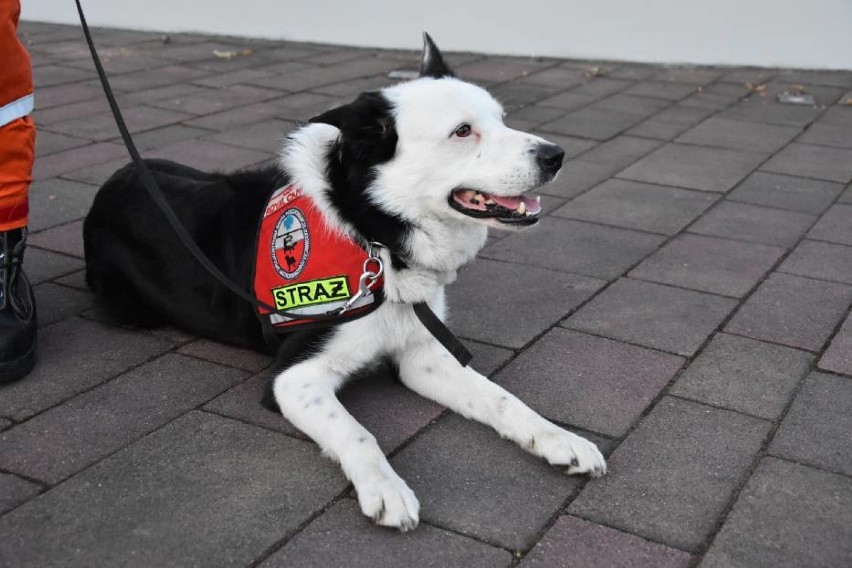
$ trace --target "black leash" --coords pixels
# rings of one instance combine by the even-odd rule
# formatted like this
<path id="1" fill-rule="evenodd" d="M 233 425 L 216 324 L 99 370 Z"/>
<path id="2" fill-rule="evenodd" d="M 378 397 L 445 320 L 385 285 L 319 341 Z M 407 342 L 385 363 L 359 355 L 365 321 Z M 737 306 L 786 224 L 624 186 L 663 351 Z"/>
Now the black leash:
<path id="1" fill-rule="evenodd" d="M 334 312 L 306 315 L 280 310 L 261 301 L 232 281 L 206 256 L 181 223 L 134 144 L 110 85 L 95 47 L 80 1 L 75 0 L 84 35 L 100 80 L 123 141 L 138 172 L 142 183 L 152 200 L 156 203 L 183 244 L 201 265 L 232 292 L 255 307 L 292 319 L 308 319 L 313 321 L 334 320 L 341 314 Z M 424 302 L 413 305 L 416 316 L 436 339 L 465 367 L 471 361 L 472 355 L 440 320 Z"/>

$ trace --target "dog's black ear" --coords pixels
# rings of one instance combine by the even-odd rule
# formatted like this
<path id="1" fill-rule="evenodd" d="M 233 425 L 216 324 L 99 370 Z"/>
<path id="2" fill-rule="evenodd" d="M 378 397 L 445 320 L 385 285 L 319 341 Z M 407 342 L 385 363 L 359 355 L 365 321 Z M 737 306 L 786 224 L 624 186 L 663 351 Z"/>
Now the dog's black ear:
<path id="1" fill-rule="evenodd" d="M 424 77 L 440 78 L 445 77 L 455 77 L 454 73 L 445 62 L 441 53 L 428 33 L 424 31 L 423 36 L 424 44 L 421 59 L 420 71 L 419 76 Z"/>
<path id="2" fill-rule="evenodd" d="M 310 119 L 310 123 L 323 123 L 331 125 L 339 129 L 345 135 L 353 135 L 357 137 L 381 136 L 392 127 L 392 108 L 388 100 L 380 92 L 367 92 L 361 94 L 356 100 L 351 103 L 334 108 Z"/>

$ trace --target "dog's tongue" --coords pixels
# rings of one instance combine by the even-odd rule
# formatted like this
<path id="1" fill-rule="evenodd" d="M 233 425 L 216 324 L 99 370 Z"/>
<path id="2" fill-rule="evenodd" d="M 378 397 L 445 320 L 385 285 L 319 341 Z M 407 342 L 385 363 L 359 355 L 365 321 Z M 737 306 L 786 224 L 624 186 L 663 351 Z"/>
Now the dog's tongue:
<path id="1" fill-rule="evenodd" d="M 523 203 L 528 211 L 533 214 L 536 214 L 541 210 L 540 201 L 537 197 L 524 195 L 507 197 L 490 194 L 491 199 L 497 204 L 510 210 L 515 210 Z"/>

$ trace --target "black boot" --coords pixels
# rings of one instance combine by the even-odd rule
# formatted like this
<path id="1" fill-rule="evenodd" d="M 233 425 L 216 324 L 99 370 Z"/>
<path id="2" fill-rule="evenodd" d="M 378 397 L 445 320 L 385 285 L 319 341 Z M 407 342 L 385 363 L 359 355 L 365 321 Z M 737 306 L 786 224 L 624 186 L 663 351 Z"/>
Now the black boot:
<path id="1" fill-rule="evenodd" d="M 27 375 L 35 364 L 36 342 L 36 318 L 35 299 L 29 282 L 22 269 L 22 265 L 27 232 L 26 228 L 0 231 L 0 382 L 7 382 L 20 379 Z"/>

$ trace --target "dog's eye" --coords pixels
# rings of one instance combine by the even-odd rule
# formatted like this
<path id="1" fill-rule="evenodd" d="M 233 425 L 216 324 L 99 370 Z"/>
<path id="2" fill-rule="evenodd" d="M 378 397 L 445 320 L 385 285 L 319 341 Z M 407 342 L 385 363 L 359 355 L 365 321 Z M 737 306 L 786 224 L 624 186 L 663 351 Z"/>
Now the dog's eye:
<path id="1" fill-rule="evenodd" d="M 472 127 L 468 124 L 463 124 L 457 128 L 454 132 L 454 136 L 461 137 L 465 137 L 469 136 L 472 132 Z"/>

